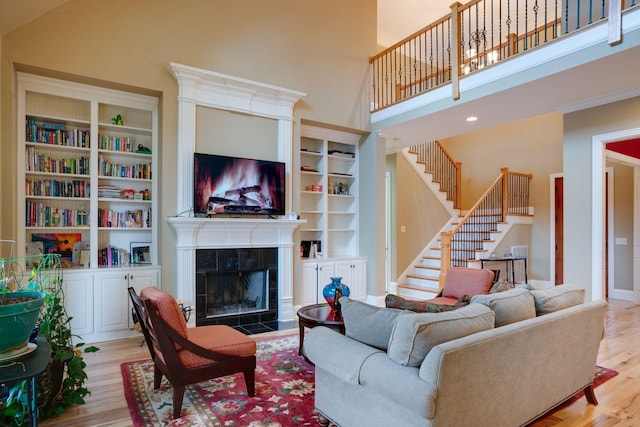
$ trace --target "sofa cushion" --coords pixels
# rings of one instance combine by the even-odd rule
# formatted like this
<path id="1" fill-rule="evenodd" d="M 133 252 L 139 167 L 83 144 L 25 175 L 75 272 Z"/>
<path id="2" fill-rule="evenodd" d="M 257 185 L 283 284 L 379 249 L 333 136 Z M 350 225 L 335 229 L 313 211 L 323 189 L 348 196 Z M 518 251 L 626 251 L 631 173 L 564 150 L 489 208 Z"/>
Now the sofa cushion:
<path id="1" fill-rule="evenodd" d="M 420 365 L 432 347 L 441 343 L 455 339 L 494 327 L 495 315 L 488 307 L 480 304 L 471 304 L 456 310 L 439 313 L 412 313 L 398 317 L 389 342 L 388 355 L 395 362 L 403 365 L 416 367 Z"/>
<path id="2" fill-rule="evenodd" d="M 536 317 L 536 312 L 534 298 L 528 290 L 520 288 L 516 288 L 501 292 L 473 296 L 470 302 L 482 304 L 490 308 L 495 314 L 495 327 L 499 327 L 505 325 L 527 319 Z"/>
<path id="3" fill-rule="evenodd" d="M 407 310 L 424 313 L 425 312 L 434 313 L 453 310 L 469 304 L 471 298 L 467 295 L 465 295 L 456 300 L 453 305 L 447 304 L 440 304 L 432 302 L 432 300 L 412 300 L 403 298 L 393 294 L 387 294 L 385 298 L 385 306 L 388 308 L 394 308 Z"/>
<path id="4" fill-rule="evenodd" d="M 351 338 L 366 344 L 377 348 L 386 350 L 388 346 L 390 336 L 394 325 L 398 316 L 410 313 L 404 310 L 378 307 L 354 300 L 347 297 L 341 297 L 340 301 L 345 328 L 345 335 Z"/>
<path id="5" fill-rule="evenodd" d="M 484 269 L 457 267 L 448 269 L 445 284 L 442 290 L 442 297 L 449 297 L 457 299 L 466 294 L 470 296 L 487 293 L 493 283 L 494 274 L 492 270 Z"/>
<path id="6" fill-rule="evenodd" d="M 532 290 L 531 292 L 535 301 L 536 313 L 539 315 L 547 314 L 553 312 L 583 303 L 585 298 L 585 292 L 584 288 L 570 284 L 563 284 L 551 288 Z"/>

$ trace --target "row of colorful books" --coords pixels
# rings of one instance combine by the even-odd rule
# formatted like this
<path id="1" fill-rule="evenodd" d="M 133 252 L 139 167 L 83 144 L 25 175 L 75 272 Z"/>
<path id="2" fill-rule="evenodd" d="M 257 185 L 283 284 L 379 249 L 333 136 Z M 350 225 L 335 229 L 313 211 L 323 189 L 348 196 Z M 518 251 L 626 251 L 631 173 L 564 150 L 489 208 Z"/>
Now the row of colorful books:
<path id="1" fill-rule="evenodd" d="M 34 147 L 28 147 L 25 151 L 25 167 L 27 171 L 34 172 L 41 172 L 67 174 L 88 175 L 90 171 L 89 168 L 89 157 L 69 158 L 55 158 L 45 154 L 38 154 Z"/>
<path id="2" fill-rule="evenodd" d="M 128 266 L 130 262 L 130 255 L 128 251 L 124 249 L 113 246 L 108 246 L 99 250 L 98 263 L 99 266 Z"/>
<path id="3" fill-rule="evenodd" d="M 100 157 L 99 164 L 99 176 L 139 179 L 151 179 L 151 164 L 131 164 L 113 163 L 106 159 Z"/>
<path id="4" fill-rule="evenodd" d="M 103 150 L 107 150 L 125 152 L 131 153 L 135 152 L 134 141 L 132 137 L 118 137 L 103 135 L 99 135 L 99 147 Z"/>
<path id="5" fill-rule="evenodd" d="M 74 209 L 58 208 L 50 206 L 42 202 L 26 200 L 26 213 L 25 223 L 27 227 L 81 227 L 89 225 L 89 215 L 82 209 Z"/>
<path id="6" fill-rule="evenodd" d="M 27 179 L 25 183 L 25 195 L 30 196 L 64 197 L 81 198 L 86 198 L 90 197 L 90 183 L 86 181 L 80 180 L 66 181 L 68 180 L 33 180 Z"/>
<path id="7" fill-rule="evenodd" d="M 39 123 L 33 118 L 28 118 L 26 125 L 26 141 L 55 145 L 86 148 L 90 148 L 90 131 L 87 129 L 81 129 L 75 128 L 71 130 L 67 130 L 66 125 L 53 123 Z"/>
<path id="8" fill-rule="evenodd" d="M 116 211 L 110 209 L 98 208 L 98 226 L 106 228 L 151 228 L 151 208 L 134 210 Z"/>

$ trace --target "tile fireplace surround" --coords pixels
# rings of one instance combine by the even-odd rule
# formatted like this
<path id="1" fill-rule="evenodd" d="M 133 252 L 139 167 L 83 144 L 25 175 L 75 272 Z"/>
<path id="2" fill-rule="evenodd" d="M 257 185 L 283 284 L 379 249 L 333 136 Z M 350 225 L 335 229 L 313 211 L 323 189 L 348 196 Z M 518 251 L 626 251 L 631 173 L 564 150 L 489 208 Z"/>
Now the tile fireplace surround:
<path id="1" fill-rule="evenodd" d="M 293 300 L 293 233 L 302 221 L 283 219 L 241 218 L 217 218 L 167 217 L 167 221 L 175 231 L 177 236 L 176 245 L 176 257 L 177 281 L 176 298 L 184 301 L 185 305 L 195 307 L 195 289 L 196 267 L 195 258 L 197 249 L 202 249 L 274 247 L 278 249 L 278 323 L 294 321 Z M 190 322 L 195 323 L 195 316 L 191 316 Z"/>

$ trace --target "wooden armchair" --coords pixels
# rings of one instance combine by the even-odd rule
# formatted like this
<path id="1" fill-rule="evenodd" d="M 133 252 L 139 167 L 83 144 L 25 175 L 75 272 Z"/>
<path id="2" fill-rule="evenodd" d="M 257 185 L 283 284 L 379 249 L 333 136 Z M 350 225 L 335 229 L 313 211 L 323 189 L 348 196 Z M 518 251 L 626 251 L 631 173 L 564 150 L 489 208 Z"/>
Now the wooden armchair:
<path id="1" fill-rule="evenodd" d="M 172 296 L 153 287 L 149 287 L 142 290 L 139 298 L 133 289 L 128 289 L 137 314 L 154 363 L 154 388 L 159 389 L 163 374 L 173 386 L 173 418 L 180 418 L 185 386 L 210 379 L 243 372 L 248 395 L 255 396 L 256 341 L 226 325 L 203 326 L 188 328 L 180 307 Z"/>

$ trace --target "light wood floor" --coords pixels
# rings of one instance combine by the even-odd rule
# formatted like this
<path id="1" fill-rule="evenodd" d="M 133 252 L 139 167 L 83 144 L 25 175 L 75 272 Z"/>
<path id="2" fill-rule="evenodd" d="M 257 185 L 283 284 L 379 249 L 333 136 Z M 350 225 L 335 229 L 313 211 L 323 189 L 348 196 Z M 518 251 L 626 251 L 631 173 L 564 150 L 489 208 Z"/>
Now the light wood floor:
<path id="1" fill-rule="evenodd" d="M 601 344 L 598 360 L 599 365 L 619 371 L 619 375 L 596 388 L 595 393 L 599 402 L 598 406 L 588 405 L 584 397 L 553 415 L 533 424 L 536 427 L 571 427 L 578 426 L 625 427 L 640 426 L 640 305 L 634 305 L 626 301 L 610 300 L 607 318 L 606 335 Z M 139 346 L 140 339 L 125 340 L 98 344 L 100 351 L 85 357 L 89 379 L 87 385 L 92 394 L 83 405 L 70 408 L 60 417 L 40 423 L 43 426 L 130 426 L 131 422 L 126 402 L 124 398 L 120 364 L 125 361 L 148 359 L 148 353 L 145 346 Z M 281 331 L 264 335 L 275 335 L 292 332 Z"/>

